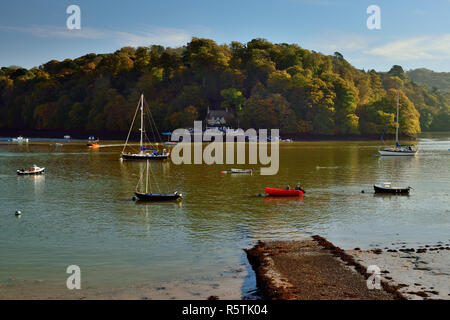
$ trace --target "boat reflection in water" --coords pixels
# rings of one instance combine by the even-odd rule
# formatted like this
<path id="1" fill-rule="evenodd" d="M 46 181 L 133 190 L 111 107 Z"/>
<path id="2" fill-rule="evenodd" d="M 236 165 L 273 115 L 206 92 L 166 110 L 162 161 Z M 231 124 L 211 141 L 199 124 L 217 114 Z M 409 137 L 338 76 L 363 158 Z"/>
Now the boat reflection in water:
<path id="1" fill-rule="evenodd" d="M 266 199 L 264 199 L 266 203 L 275 203 L 280 202 L 278 203 L 285 202 L 295 202 L 295 201 L 299 202 L 303 201 L 303 194 L 295 197 L 289 196 L 268 196 L 270 195 L 263 197 Z"/>

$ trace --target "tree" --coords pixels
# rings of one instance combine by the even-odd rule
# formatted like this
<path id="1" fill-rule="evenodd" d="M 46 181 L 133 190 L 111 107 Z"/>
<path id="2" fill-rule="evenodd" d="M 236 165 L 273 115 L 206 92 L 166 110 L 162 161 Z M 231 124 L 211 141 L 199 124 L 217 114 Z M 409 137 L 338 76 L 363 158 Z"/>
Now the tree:
<path id="1" fill-rule="evenodd" d="M 406 76 L 404 71 L 402 67 L 398 65 L 395 65 L 389 70 L 388 75 L 391 76 L 399 77 L 401 79 L 405 79 Z"/>
<path id="2" fill-rule="evenodd" d="M 228 108 L 232 109 L 236 112 L 238 112 L 242 111 L 242 106 L 245 102 L 245 98 L 242 93 L 242 92 L 234 88 L 227 88 L 229 89 L 224 89 L 220 92 L 223 98 L 221 105 L 224 108 Z"/>

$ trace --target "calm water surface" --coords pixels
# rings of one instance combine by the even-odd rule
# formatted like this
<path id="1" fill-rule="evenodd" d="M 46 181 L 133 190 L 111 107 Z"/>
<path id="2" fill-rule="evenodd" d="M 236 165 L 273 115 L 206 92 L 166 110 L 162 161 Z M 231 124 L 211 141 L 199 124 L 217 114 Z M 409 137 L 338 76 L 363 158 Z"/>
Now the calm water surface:
<path id="1" fill-rule="evenodd" d="M 184 197 L 182 203 L 162 203 L 140 204 L 130 200 L 145 163 L 117 161 L 122 147 L 106 147 L 96 151 L 87 149 L 84 142 L 65 142 L 59 147 L 53 141 L 33 141 L 26 146 L 0 141 L 0 287 L 6 297 L 19 295 L 37 280 L 60 287 L 65 287 L 67 265 L 81 266 L 83 287 L 94 290 L 125 287 L 144 281 L 157 283 L 190 280 L 220 282 L 224 273 L 238 266 L 246 266 L 242 274 L 242 296 L 254 289 L 254 282 L 242 249 L 252 245 L 259 239 L 292 239 L 305 234 L 319 234 L 345 249 L 357 247 L 366 248 L 404 243 L 414 246 L 440 241 L 448 243 L 450 226 L 450 134 L 423 136 L 419 141 L 419 154 L 415 157 L 379 157 L 376 152 L 380 142 L 305 142 L 280 144 L 280 170 L 276 176 L 244 175 L 220 174 L 231 165 L 175 165 L 169 161 L 150 163 L 153 176 L 160 181 L 162 191 L 181 191 Z M 308 193 L 301 199 L 272 199 L 255 196 L 267 186 L 277 187 L 294 186 L 299 180 Z M 372 185 L 387 181 L 414 188 L 409 196 L 374 196 Z M 17 177 L 14 170 L 34 165 L 47 167 L 46 175 L 33 177 Z M 14 217 L 15 210 L 22 210 L 22 218 Z M 22 283 L 20 293 L 15 283 Z"/>

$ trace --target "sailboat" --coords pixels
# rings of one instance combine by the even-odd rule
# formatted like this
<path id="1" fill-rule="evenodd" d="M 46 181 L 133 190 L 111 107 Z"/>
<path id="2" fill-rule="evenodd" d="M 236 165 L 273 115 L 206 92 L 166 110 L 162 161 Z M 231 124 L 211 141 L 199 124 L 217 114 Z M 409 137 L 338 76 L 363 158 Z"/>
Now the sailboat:
<path id="1" fill-rule="evenodd" d="M 146 167 L 146 171 L 145 190 L 139 190 L 139 186 L 141 183 L 143 176 L 143 170 L 142 170 L 140 178 L 136 187 L 135 195 L 137 196 L 138 200 L 143 201 L 164 201 L 177 200 L 182 198 L 182 194 L 181 194 L 176 191 L 174 193 L 170 194 L 155 193 L 149 192 L 150 188 L 149 184 L 149 162 L 147 159 Z"/>
<path id="2" fill-rule="evenodd" d="M 147 137 L 145 133 L 144 126 L 144 96 L 142 93 L 134 116 L 122 153 L 121 159 L 126 160 L 163 160 L 167 159 L 171 154 L 164 149 L 161 153 L 157 148 L 149 148 L 144 145 L 144 135 Z M 124 153 L 127 146 L 131 131 L 132 131 L 133 125 L 139 110 L 140 110 L 140 147 L 138 153 Z M 155 131 L 158 132 L 150 111 L 149 109 L 148 112 L 152 123 L 155 127 Z"/>
<path id="3" fill-rule="evenodd" d="M 417 153 L 417 149 L 415 145 L 403 145 L 399 144 L 398 136 L 399 124 L 399 94 L 397 94 L 397 104 L 396 125 L 396 143 L 394 147 L 385 148 L 378 150 L 381 156 L 413 156 Z"/>

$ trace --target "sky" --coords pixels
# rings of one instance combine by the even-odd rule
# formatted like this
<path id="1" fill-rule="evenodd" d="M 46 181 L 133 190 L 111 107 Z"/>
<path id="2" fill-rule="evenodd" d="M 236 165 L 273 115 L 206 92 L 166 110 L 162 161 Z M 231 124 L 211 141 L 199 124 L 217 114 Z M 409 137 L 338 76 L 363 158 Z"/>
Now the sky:
<path id="1" fill-rule="evenodd" d="M 295 43 L 304 48 L 328 54 L 338 51 L 355 67 L 367 70 L 387 71 L 396 63 L 405 69 L 426 68 L 440 72 L 450 72 L 450 0 L 301 0 L 165 0 L 161 1 L 147 0 L 86 0 L 82 1 L 68 0 L 2 0 L 0 4 L 0 67 L 14 65 L 31 68 L 53 59 L 60 60 L 79 57 L 88 53 L 110 53 L 124 46 L 146 46 L 154 44 L 175 47 L 186 45 L 193 36 L 213 39 L 219 44 L 237 41 L 245 43 L 255 38 L 264 38 L 274 43 Z M 70 15 L 66 11 L 70 5 L 78 5 L 81 12 L 81 30 L 69 30 L 65 24 Z M 366 22 L 373 13 L 366 13 L 369 5 L 377 5 L 380 9 L 380 29 L 369 29 Z"/>

